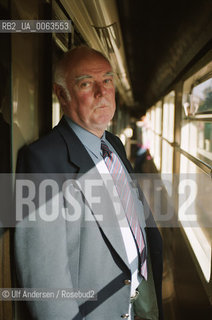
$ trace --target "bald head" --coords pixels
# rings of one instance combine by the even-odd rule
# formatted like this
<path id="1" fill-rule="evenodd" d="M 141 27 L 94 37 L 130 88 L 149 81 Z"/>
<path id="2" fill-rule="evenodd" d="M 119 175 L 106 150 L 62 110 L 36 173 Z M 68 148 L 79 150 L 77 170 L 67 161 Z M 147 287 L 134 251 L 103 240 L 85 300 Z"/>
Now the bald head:
<path id="1" fill-rule="evenodd" d="M 102 53 L 87 46 L 81 46 L 73 49 L 72 49 L 64 54 L 57 64 L 56 64 L 54 72 L 54 83 L 61 86 L 64 90 L 67 96 L 68 100 L 71 100 L 70 94 L 67 89 L 67 79 L 71 70 L 72 70 L 75 65 L 81 63 L 86 60 L 98 58 L 102 58 L 106 60 L 109 64 L 109 61 Z"/>

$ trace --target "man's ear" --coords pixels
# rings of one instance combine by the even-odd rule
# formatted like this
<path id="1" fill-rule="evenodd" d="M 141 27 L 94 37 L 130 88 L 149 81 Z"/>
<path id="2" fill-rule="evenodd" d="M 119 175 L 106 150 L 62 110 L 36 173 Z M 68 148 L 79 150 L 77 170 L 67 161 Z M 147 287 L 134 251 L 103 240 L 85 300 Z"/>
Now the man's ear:
<path id="1" fill-rule="evenodd" d="M 67 104 L 67 97 L 65 91 L 63 87 L 55 83 L 54 82 L 53 87 L 54 91 L 62 107 L 63 106 Z"/>

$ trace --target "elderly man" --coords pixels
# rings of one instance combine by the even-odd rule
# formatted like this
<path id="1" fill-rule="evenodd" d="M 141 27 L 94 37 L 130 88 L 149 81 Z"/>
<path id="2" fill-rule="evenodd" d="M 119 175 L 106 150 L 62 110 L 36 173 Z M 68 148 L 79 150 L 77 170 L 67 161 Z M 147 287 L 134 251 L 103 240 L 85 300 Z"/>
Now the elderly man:
<path id="1" fill-rule="evenodd" d="M 162 319 L 161 294 L 162 262 L 161 238 L 141 191 L 135 186 L 130 176 L 132 168 L 126 157 L 124 147 L 118 138 L 105 130 L 115 111 L 115 98 L 114 75 L 109 61 L 99 52 L 87 47 L 78 47 L 65 54 L 56 67 L 54 89 L 64 113 L 62 120 L 47 136 L 35 142 L 18 155 L 17 173 L 40 173 L 45 178 L 54 173 L 59 173 L 63 178 L 63 185 L 58 181 L 58 191 L 65 204 L 63 210 L 54 207 L 57 218 L 47 222 L 40 213 L 42 205 L 36 206 L 36 214 L 33 221 L 26 217 L 16 227 L 15 248 L 18 281 L 22 286 L 28 288 L 53 288 L 71 290 L 89 290 L 96 294 L 96 299 L 81 299 L 76 295 L 69 299 L 62 297 L 58 300 L 32 301 L 28 306 L 33 319 L 42 320 L 69 320 L 132 319 Z"/>

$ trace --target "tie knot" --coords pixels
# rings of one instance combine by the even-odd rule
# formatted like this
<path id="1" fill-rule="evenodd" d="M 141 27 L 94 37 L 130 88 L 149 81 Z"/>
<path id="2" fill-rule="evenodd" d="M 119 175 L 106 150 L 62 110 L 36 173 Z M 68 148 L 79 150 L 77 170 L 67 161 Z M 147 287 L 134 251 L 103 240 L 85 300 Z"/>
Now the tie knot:
<path id="1" fill-rule="evenodd" d="M 102 154 L 103 158 L 108 157 L 106 156 L 111 157 L 112 152 L 103 140 L 101 140 L 101 144 Z"/>

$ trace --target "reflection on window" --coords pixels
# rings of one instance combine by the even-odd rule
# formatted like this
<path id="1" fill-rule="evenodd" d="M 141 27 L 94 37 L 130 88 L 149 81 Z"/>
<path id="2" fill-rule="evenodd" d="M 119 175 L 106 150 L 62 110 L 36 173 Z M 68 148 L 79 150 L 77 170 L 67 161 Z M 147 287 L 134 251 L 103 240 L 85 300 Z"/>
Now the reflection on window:
<path id="1" fill-rule="evenodd" d="M 169 142 L 173 142 L 174 140 L 174 103 L 175 93 L 176 92 L 172 91 L 164 98 L 163 111 L 163 137 L 167 139 Z"/>
<path id="2" fill-rule="evenodd" d="M 181 148 L 188 152 L 195 157 L 205 162 L 210 165 L 212 165 L 212 122 L 200 121 L 195 121 L 185 120 L 183 123 L 181 133 L 182 138 L 181 141 Z"/>
<path id="3" fill-rule="evenodd" d="M 197 155 L 198 157 L 211 165 L 212 165 L 212 121 L 211 123 L 207 122 L 198 122 L 197 125 L 198 136 L 197 147 Z"/>
<path id="4" fill-rule="evenodd" d="M 192 90 L 190 101 L 192 113 L 195 114 L 207 113 L 212 112 L 212 78 L 209 79 L 195 86 L 194 87 Z"/>
<path id="5" fill-rule="evenodd" d="M 184 108 L 183 115 L 183 119 L 181 128 L 181 148 L 189 153 L 196 158 L 206 163 L 207 165 L 212 166 L 212 61 L 199 70 L 185 81 L 183 87 L 183 97 L 182 101 Z"/>
<path id="6" fill-rule="evenodd" d="M 192 249 L 197 259 L 206 280 L 209 282 L 211 273 L 211 245 L 212 229 L 208 227 L 212 226 L 212 219 L 211 214 L 212 200 L 211 196 L 212 190 L 210 178 L 204 173 L 196 165 L 183 155 L 181 155 L 180 164 L 179 198 L 179 218 Z"/>

